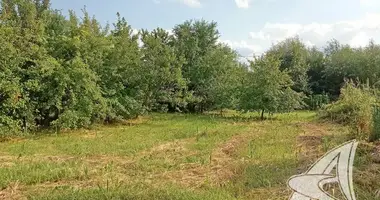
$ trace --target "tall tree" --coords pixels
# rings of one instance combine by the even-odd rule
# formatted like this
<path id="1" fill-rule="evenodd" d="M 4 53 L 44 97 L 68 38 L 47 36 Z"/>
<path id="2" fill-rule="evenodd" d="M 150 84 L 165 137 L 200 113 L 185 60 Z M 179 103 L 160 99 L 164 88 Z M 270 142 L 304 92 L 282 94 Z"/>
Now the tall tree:
<path id="1" fill-rule="evenodd" d="M 314 48 L 309 49 L 308 53 L 307 62 L 309 69 L 307 73 L 309 82 L 309 86 L 312 94 L 322 94 L 328 90 L 328 86 L 325 79 L 325 73 L 326 63 L 324 55 L 322 51 L 319 51 L 316 47 L 312 47 Z"/>
<path id="2" fill-rule="evenodd" d="M 197 21 L 190 20 L 174 27 L 173 31 L 175 39 L 173 43 L 177 53 L 185 58 L 186 62 L 182 68 L 183 77 L 187 80 L 187 87 L 192 93 L 194 97 L 192 102 L 189 102 L 189 106 L 190 111 L 202 111 L 206 109 L 207 99 L 207 95 L 206 93 L 207 89 L 205 83 L 210 76 L 210 71 L 206 70 L 209 68 L 209 64 L 204 62 L 204 58 L 208 52 L 216 48 L 217 42 L 219 35 L 216 22 L 208 22 L 204 20 L 195 20 Z"/>
<path id="3" fill-rule="evenodd" d="M 118 19 L 114 26 L 114 30 L 112 30 L 109 39 L 111 42 L 109 51 L 104 60 L 104 65 L 96 71 L 100 77 L 100 86 L 102 89 L 102 93 L 107 102 L 107 121 L 111 121 L 121 119 L 125 119 L 138 116 L 139 114 L 143 112 L 142 103 L 142 91 L 139 84 L 140 74 L 139 68 L 141 65 L 141 56 L 138 44 L 138 35 L 134 35 L 132 29 L 125 19 L 121 17 L 119 13 L 117 13 Z"/>
<path id="4" fill-rule="evenodd" d="M 289 38 L 270 48 L 270 49 L 267 53 L 268 55 L 275 56 L 280 60 L 280 71 L 288 71 L 294 83 L 293 87 L 291 88 L 298 92 L 309 93 L 308 81 L 307 70 L 308 72 L 307 57 L 308 52 L 306 47 L 298 37 Z"/>
<path id="5" fill-rule="evenodd" d="M 139 84 L 144 93 L 143 104 L 149 110 L 168 110 L 166 109 L 175 110 L 180 105 L 182 105 L 184 96 L 186 91 L 186 83 L 182 76 L 182 71 L 183 59 L 175 54 L 174 48 L 168 45 L 172 39 L 166 31 L 160 28 L 158 28 L 150 32 L 142 30 L 141 38 L 143 45 L 141 48 L 142 56 L 142 62 L 141 67 L 139 70 L 140 80 Z"/>
<path id="6" fill-rule="evenodd" d="M 244 76 L 245 70 L 239 65 L 237 53 L 228 46 L 223 44 L 219 44 L 216 48 L 208 52 L 205 58 L 205 62 L 208 68 L 203 68 L 207 70 L 202 73 L 208 75 L 209 73 L 210 77 L 205 77 L 204 88 L 206 89 L 205 94 L 207 94 L 207 103 L 211 109 L 218 109 L 222 111 L 226 108 L 234 109 L 237 107 L 239 96 L 239 89 L 241 85 L 241 81 Z"/>

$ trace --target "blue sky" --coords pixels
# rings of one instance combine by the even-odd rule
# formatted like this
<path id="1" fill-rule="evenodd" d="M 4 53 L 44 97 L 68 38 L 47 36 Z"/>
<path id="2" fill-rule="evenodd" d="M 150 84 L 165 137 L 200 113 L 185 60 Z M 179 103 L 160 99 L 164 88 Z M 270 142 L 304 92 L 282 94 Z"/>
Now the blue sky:
<path id="1" fill-rule="evenodd" d="M 103 24 L 107 22 L 113 23 L 116 18 L 116 11 L 120 13 L 134 29 L 152 29 L 159 27 L 169 30 L 175 25 L 189 19 L 203 19 L 216 21 L 221 35 L 221 42 L 225 42 L 245 56 L 250 56 L 261 53 L 270 47 L 270 45 L 297 34 L 308 45 L 323 46 L 328 40 L 335 38 L 342 42 L 356 46 L 364 46 L 371 38 L 380 43 L 380 0 L 115 0 L 105 1 L 83 0 L 52 0 L 52 8 L 62 10 L 65 15 L 70 8 L 79 14 L 84 6 L 91 15 L 95 15 L 98 20 Z"/>

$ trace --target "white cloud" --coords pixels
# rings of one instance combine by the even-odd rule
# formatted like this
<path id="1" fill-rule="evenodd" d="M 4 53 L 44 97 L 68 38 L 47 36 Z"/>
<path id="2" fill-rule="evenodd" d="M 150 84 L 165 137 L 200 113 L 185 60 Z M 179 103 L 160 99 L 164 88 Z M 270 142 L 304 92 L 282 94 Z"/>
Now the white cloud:
<path id="1" fill-rule="evenodd" d="M 244 40 L 239 41 L 223 40 L 220 39 L 218 42 L 221 43 L 223 43 L 229 46 L 233 49 L 237 51 L 240 57 L 239 60 L 242 62 L 247 62 L 247 60 L 251 60 L 254 56 L 257 56 L 262 54 L 264 49 L 261 46 L 250 43 Z"/>
<path id="2" fill-rule="evenodd" d="M 270 39 L 270 36 L 262 31 L 258 31 L 260 32 L 251 32 L 250 35 L 251 38 L 256 39 L 265 40 Z"/>
<path id="3" fill-rule="evenodd" d="M 200 1 L 201 0 L 178 0 L 181 2 L 190 7 L 201 7 L 202 5 Z"/>
<path id="4" fill-rule="evenodd" d="M 246 41 L 243 40 L 239 41 L 238 41 L 222 40 L 221 42 L 226 44 L 235 49 L 245 49 L 251 51 L 249 52 L 254 52 L 261 53 L 263 51 L 262 47 L 257 45 L 251 44 L 250 44 Z M 249 56 L 247 55 L 242 55 L 245 56 Z"/>
<path id="5" fill-rule="evenodd" d="M 235 2 L 238 8 L 249 8 L 250 6 L 251 0 L 235 0 Z"/>
<path id="6" fill-rule="evenodd" d="M 356 47 L 368 44 L 369 40 L 372 39 L 380 43 L 380 13 L 367 13 L 365 16 L 358 20 L 344 21 L 340 21 L 333 23 L 312 23 L 308 24 L 286 23 L 268 23 L 260 30 L 249 33 L 252 40 L 256 45 L 261 46 L 265 49 L 268 49 L 272 43 L 276 43 L 290 37 L 298 35 L 300 39 L 304 41 L 306 45 L 310 46 L 311 45 L 322 46 L 326 44 L 326 42 L 334 38 L 343 43 L 352 45 Z"/>
<path id="7" fill-rule="evenodd" d="M 359 33 L 355 36 L 353 37 L 349 43 L 351 46 L 355 47 L 359 47 L 367 45 L 370 39 L 372 39 L 366 34 L 368 33 L 362 32 Z"/>

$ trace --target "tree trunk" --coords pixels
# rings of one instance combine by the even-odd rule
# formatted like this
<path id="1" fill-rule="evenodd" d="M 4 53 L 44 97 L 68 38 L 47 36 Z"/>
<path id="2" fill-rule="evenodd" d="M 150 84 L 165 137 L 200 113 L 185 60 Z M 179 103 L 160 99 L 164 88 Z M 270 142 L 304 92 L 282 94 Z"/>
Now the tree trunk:
<path id="1" fill-rule="evenodd" d="M 264 120 L 264 109 L 262 109 L 261 116 L 261 120 Z"/>

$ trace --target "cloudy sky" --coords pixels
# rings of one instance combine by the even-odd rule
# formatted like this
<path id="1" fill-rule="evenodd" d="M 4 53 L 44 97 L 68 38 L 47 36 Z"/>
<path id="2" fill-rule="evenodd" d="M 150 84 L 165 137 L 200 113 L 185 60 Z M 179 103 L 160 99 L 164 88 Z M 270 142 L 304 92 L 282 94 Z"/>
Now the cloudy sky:
<path id="1" fill-rule="evenodd" d="M 115 0 L 105 1 L 83 0 L 52 0 L 52 8 L 61 9 L 65 15 L 68 9 L 73 9 L 79 14 L 84 5 L 89 13 L 96 16 L 103 24 L 115 21 L 116 17 L 115 13 L 120 12 L 134 29 L 146 28 L 151 29 L 159 27 L 169 30 L 175 25 L 189 19 L 205 19 L 209 21 L 216 21 L 221 35 L 221 40 L 237 50 L 243 56 L 250 56 L 264 52 L 272 44 L 297 34 L 308 45 L 315 45 L 320 47 L 333 38 L 337 39 L 341 42 L 355 46 L 362 46 L 367 44 L 371 38 L 380 43 L 380 0 Z"/>

